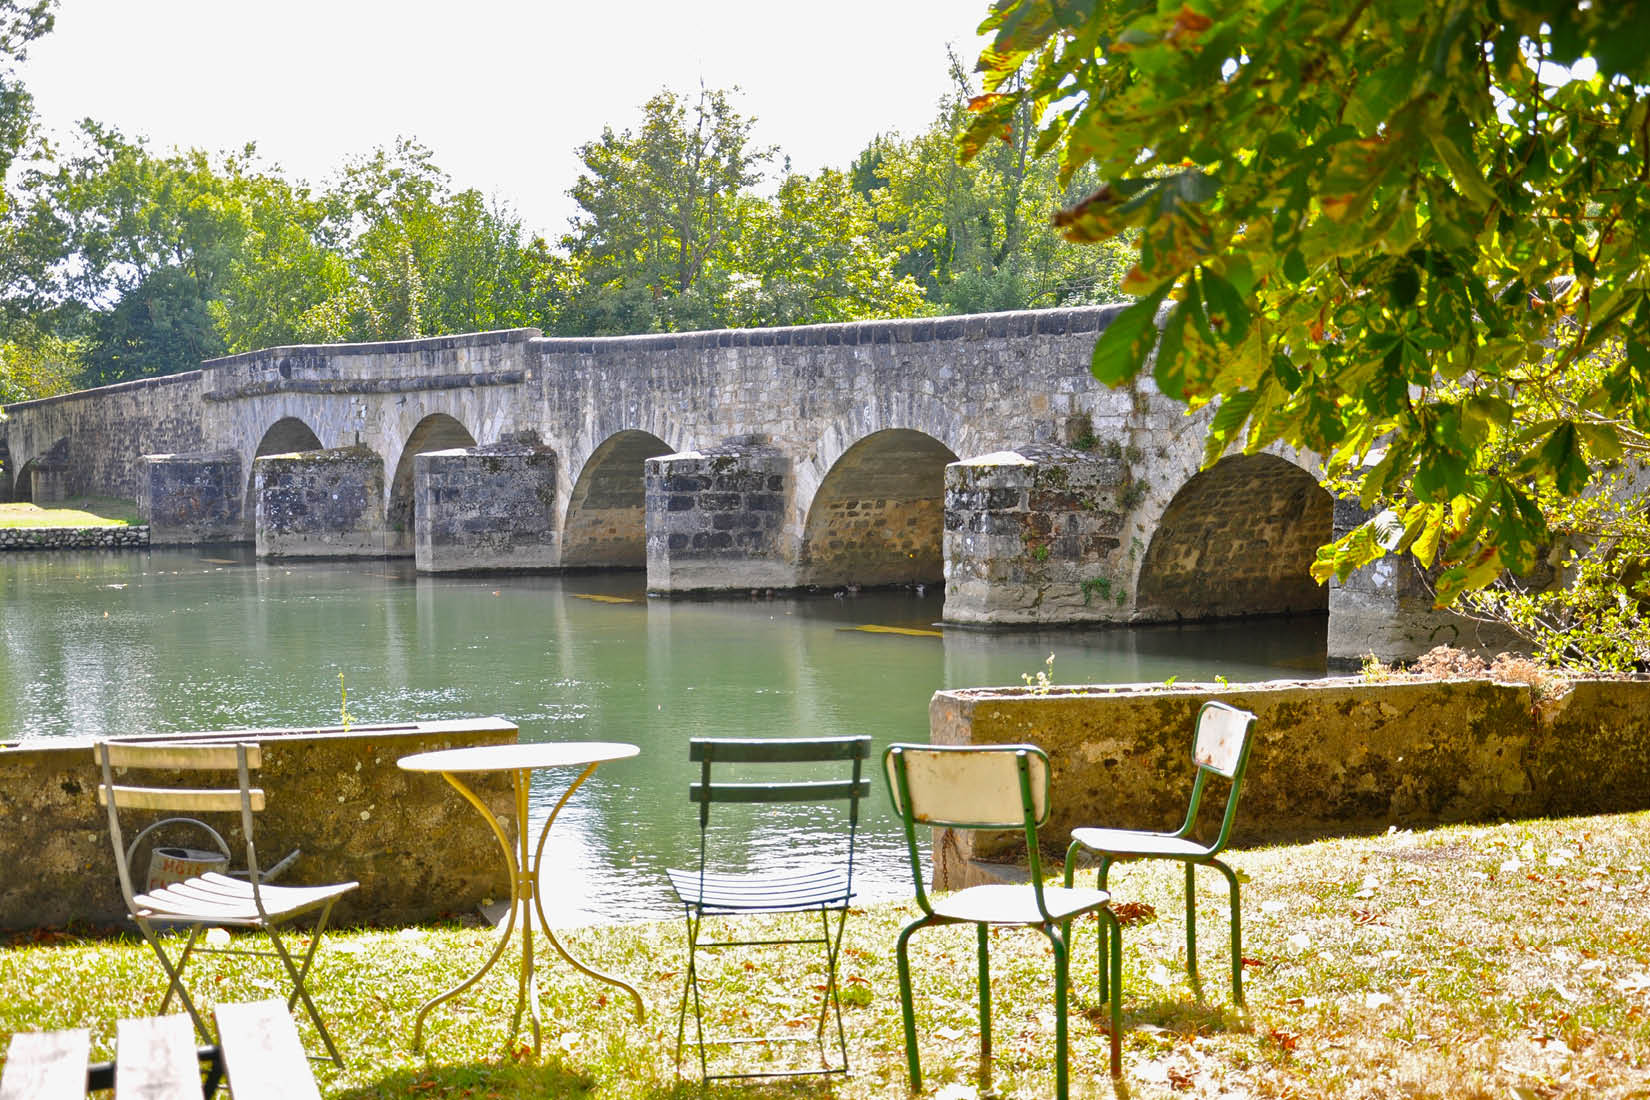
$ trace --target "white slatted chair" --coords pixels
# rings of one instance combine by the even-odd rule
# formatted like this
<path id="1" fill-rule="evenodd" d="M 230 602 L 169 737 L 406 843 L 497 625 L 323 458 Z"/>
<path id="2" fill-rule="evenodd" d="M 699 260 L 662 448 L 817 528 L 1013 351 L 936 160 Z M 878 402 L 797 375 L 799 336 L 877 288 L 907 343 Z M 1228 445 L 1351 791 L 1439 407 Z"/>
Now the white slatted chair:
<path id="1" fill-rule="evenodd" d="M 98 796 L 107 813 L 120 884 L 128 912 L 160 960 L 169 984 L 158 1012 L 165 1013 L 175 992 L 202 1037 L 211 1037 L 183 982 L 183 973 L 193 952 L 279 957 L 294 986 L 286 1002 L 289 1013 L 301 1000 L 333 1063 L 342 1066 L 343 1062 L 304 984 L 336 898 L 358 887 L 356 882 L 311 887 L 266 885 L 262 880 L 254 839 L 253 814 L 265 808 L 265 791 L 251 785 L 251 772 L 261 766 L 261 747 L 255 743 L 126 742 L 104 741 L 93 747 L 101 771 Z M 238 813 L 246 844 L 247 878 L 208 873 L 143 893 L 134 889 L 121 822 L 122 812 Z M 215 771 L 235 773 L 237 785 L 205 789 L 176 786 L 138 786 L 116 783 L 117 768 L 167 773 Z M 266 932 L 273 949 L 200 946 L 201 932 L 214 926 Z M 318 910 L 308 948 L 297 961 L 282 941 L 276 927 Z M 157 926 L 187 924 L 189 936 L 175 961 L 165 952 Z"/>

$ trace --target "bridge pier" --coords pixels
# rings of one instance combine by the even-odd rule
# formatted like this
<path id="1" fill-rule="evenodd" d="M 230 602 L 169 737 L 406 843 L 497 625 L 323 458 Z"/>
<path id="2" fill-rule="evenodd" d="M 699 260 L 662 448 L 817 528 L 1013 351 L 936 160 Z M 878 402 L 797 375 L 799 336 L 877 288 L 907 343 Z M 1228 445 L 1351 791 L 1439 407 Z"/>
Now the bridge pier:
<path id="1" fill-rule="evenodd" d="M 265 456 L 254 459 L 255 501 L 255 553 L 260 558 L 374 557 L 383 555 L 386 549 L 384 460 L 365 446 Z"/>
<path id="2" fill-rule="evenodd" d="M 137 501 L 139 512 L 149 520 L 151 545 L 176 545 L 243 540 L 242 470 L 239 453 L 233 450 L 205 452 L 143 455 L 139 472 Z"/>
<path id="3" fill-rule="evenodd" d="M 1121 541 L 1131 477 L 1121 457 L 1104 456 L 1053 445 L 1035 445 L 951 463 L 945 469 L 945 617 L 947 622 L 989 624 L 1119 621 L 1129 618 L 1128 563 L 1122 560 Z"/>
<path id="4" fill-rule="evenodd" d="M 544 569 L 558 565 L 556 518 L 557 459 L 553 449 L 530 442 L 505 442 L 478 447 L 418 453 L 414 468 L 416 570 L 429 573 L 517 569 Z"/>
<path id="5" fill-rule="evenodd" d="M 709 449 L 648 458 L 645 463 L 645 499 L 648 590 L 662 595 L 792 586 L 797 582 L 793 555 L 787 552 L 784 519 L 793 490 L 792 460 L 760 436 L 741 436 Z"/>

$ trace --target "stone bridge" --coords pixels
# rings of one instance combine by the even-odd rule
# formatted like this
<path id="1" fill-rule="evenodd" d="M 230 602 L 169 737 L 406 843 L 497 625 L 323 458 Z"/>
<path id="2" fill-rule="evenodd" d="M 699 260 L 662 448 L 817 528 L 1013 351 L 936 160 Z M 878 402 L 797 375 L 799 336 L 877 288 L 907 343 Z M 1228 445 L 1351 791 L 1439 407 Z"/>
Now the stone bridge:
<path id="1" fill-rule="evenodd" d="M 1405 656 L 1454 637 L 1455 626 L 1430 615 L 1404 571 L 1375 573 L 1330 592 L 1306 575 L 1315 548 L 1331 538 L 1338 512 L 1310 457 L 1286 452 L 1227 458 L 1200 472 L 1205 416 L 1190 417 L 1144 380 L 1126 391 L 1104 388 L 1088 372 L 1094 340 L 1121 306 L 960 317 L 589 339 L 546 338 L 532 328 L 390 343 L 275 348 L 209 361 L 199 371 L 11 405 L 0 425 L 0 496 L 40 501 L 93 493 L 138 500 L 156 543 L 252 541 L 263 558 L 413 556 L 421 572 L 645 567 L 649 590 L 659 593 L 945 583 L 945 620 L 963 625 L 1167 621 L 1329 611 L 1331 656 Z"/>

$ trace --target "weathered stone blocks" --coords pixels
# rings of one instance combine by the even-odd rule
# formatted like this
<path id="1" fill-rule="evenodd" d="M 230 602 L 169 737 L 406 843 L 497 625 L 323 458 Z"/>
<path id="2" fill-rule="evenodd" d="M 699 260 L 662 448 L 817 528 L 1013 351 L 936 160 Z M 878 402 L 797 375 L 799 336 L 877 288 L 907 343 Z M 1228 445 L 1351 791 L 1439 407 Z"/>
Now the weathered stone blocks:
<path id="1" fill-rule="evenodd" d="M 1035 445 L 952 463 L 945 470 L 945 619 L 961 623 L 996 623 L 1115 620 L 1128 618 L 1123 564 L 1118 560 L 1130 472 L 1120 456 L 1100 455 L 1052 445 Z"/>
<path id="2" fill-rule="evenodd" d="M 152 543 L 159 545 L 235 541 L 243 538 L 242 498 L 244 481 L 239 453 L 231 449 L 199 453 L 146 455 L 142 458 L 138 482 L 138 507 L 150 522 Z"/>
<path id="3" fill-rule="evenodd" d="M 517 741 L 515 725 L 497 718 L 340 729 L 236 731 L 233 739 L 258 742 L 264 749 L 258 785 L 267 792 L 268 807 L 256 824 L 260 860 L 267 868 L 295 848 L 303 853 L 282 884 L 358 881 L 362 887 L 340 899 L 335 921 L 345 924 L 363 921 L 410 923 L 472 908 L 486 899 L 508 896 L 508 881 L 492 829 L 440 776 L 402 772 L 395 761 L 414 752 Z M 96 799 L 97 774 L 90 740 L 62 737 L 0 747 L 0 867 L 0 929 L 60 926 L 72 921 L 106 925 L 127 924 L 104 814 Z M 513 832 L 511 780 L 502 774 L 466 778 Z M 230 843 L 231 851 L 245 853 L 236 815 L 224 814 L 208 820 Z M 224 734 L 170 734 L 163 739 L 221 739 Z"/>
<path id="4" fill-rule="evenodd" d="M 931 739 L 938 744 L 1032 742 L 1048 751 L 1053 767 L 1053 812 L 1044 834 L 1058 848 L 1078 825 L 1172 831 L 1183 817 L 1192 782 L 1191 737 L 1197 708 L 1207 699 L 1219 699 L 1257 714 L 1255 737 L 1233 835 L 1238 844 L 1495 818 L 1633 811 L 1650 808 L 1650 682 L 1583 682 L 1559 700 L 1540 700 L 1529 685 L 1473 680 L 1372 683 L 1357 679 L 1234 685 L 1121 686 L 975 689 L 936 692 L 930 704 Z M 975 880 L 969 860 L 1016 858 L 1012 837 L 936 830 L 936 881 L 953 887 Z M 1224 805 L 1224 787 L 1210 792 L 1214 812 Z M 1205 820 L 1204 835 L 1219 823 Z"/>
<path id="5" fill-rule="evenodd" d="M 255 546 L 258 557 L 276 558 L 359 557 L 385 552 L 384 466 L 380 457 L 364 447 L 347 448 L 260 457 L 254 461 L 255 501 Z"/>
<path id="6" fill-rule="evenodd" d="M 788 587 L 795 583 L 795 571 L 784 538 L 784 517 L 791 491 L 791 459 L 758 437 L 741 437 L 702 452 L 687 452 L 650 458 L 645 462 L 645 484 L 648 590 L 664 594 L 762 587 Z"/>
<path id="7" fill-rule="evenodd" d="M 557 565 L 556 504 L 557 461 L 553 449 L 528 443 L 500 443 L 480 447 L 421 453 L 414 460 L 415 562 L 420 572 L 550 568 Z"/>

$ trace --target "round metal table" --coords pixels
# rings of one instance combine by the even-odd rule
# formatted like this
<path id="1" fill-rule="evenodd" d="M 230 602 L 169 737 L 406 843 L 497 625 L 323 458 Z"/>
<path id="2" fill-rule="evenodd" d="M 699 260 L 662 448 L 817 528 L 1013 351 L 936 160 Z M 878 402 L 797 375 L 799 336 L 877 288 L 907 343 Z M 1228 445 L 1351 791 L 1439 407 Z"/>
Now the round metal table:
<path id="1" fill-rule="evenodd" d="M 479 746 L 420 753 L 399 759 L 398 766 L 411 772 L 440 773 L 489 823 L 503 852 L 511 883 L 510 911 L 497 947 L 480 968 L 456 986 L 428 1000 L 416 1014 L 413 1050 L 421 1051 L 423 1022 L 431 1009 L 472 987 L 496 962 L 510 942 L 520 907 L 530 899 L 533 910 L 522 917 L 522 950 L 517 1001 L 511 1036 L 519 1032 L 524 1006 L 530 1005 L 535 1057 L 540 1053 L 542 1029 L 534 971 L 533 914 L 555 950 L 578 970 L 599 981 L 622 988 L 634 998 L 638 1022 L 645 1017 L 645 1004 L 639 991 L 625 980 L 599 972 L 572 956 L 557 939 L 545 915 L 536 882 L 547 836 L 568 799 L 601 763 L 635 757 L 640 751 L 636 745 L 612 742 L 563 742 Z M 582 768 L 554 806 L 530 852 L 528 830 L 528 795 L 531 773 L 539 768 Z M 458 773 L 490 773 L 509 772 L 513 778 L 517 841 L 514 848 L 496 814 L 458 777 Z"/>

